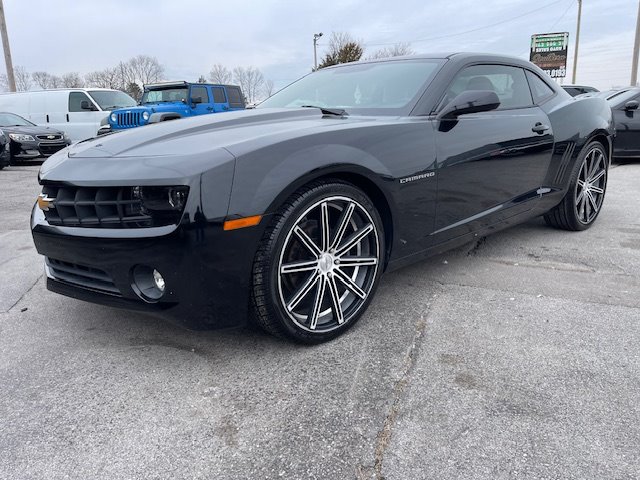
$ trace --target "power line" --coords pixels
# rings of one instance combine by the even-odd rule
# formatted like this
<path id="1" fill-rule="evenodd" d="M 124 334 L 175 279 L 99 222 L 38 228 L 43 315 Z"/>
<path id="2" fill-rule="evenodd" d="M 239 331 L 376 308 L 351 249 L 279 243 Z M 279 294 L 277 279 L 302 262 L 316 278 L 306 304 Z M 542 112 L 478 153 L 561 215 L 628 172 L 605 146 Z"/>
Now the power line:
<path id="1" fill-rule="evenodd" d="M 480 27 L 460 32 L 431 37 L 416 39 L 403 42 L 401 43 L 414 43 L 423 42 L 464 35 L 507 23 L 509 22 L 537 12 L 562 2 L 566 0 L 556 0 L 543 6 L 510 18 L 497 22 Z M 364 46 L 387 46 L 394 45 L 399 42 L 394 42 L 390 43 L 365 43 Z"/>
<path id="2" fill-rule="evenodd" d="M 575 5 L 574 0 L 570 0 L 570 2 L 568 6 L 561 16 L 559 17 L 549 29 L 550 32 L 554 29 L 557 24 L 561 21 L 571 8 L 572 7 Z"/>
<path id="3" fill-rule="evenodd" d="M 569 0 L 569 5 L 561 15 L 547 31 L 548 32 L 552 32 L 555 27 L 564 17 L 575 3 L 573 2 L 576 0 Z M 521 57 L 525 56 L 531 50 L 527 49 L 528 50 L 524 51 L 519 55 L 517 56 Z"/>

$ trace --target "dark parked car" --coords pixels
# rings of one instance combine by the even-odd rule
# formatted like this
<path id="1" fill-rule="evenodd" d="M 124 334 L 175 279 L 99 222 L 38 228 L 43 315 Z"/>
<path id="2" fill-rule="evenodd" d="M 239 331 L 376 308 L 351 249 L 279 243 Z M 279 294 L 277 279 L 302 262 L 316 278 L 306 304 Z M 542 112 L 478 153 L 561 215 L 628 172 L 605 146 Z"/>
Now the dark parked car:
<path id="1" fill-rule="evenodd" d="M 9 139 L 0 129 L 0 170 L 9 165 L 10 163 Z"/>
<path id="2" fill-rule="evenodd" d="M 629 87 L 615 91 L 604 92 L 603 96 L 609 104 L 613 112 L 614 122 L 616 134 L 613 146 L 613 157 L 621 159 L 636 159 L 640 158 L 640 113 L 638 110 L 640 103 L 640 87 Z"/>
<path id="3" fill-rule="evenodd" d="M 595 87 L 579 85 L 562 85 L 561 87 L 568 93 L 572 96 L 575 97 L 575 96 L 587 93 L 597 92 L 599 91 Z"/>
<path id="4" fill-rule="evenodd" d="M 611 109 L 601 98 L 573 99 L 533 64 L 516 58 L 462 53 L 358 62 L 322 69 L 295 82 L 251 110 L 166 122 L 80 143 L 46 161 L 40 172 L 42 191 L 31 217 L 33 236 L 38 252 L 44 255 L 49 290 L 93 302 L 155 312 L 193 327 L 229 327 L 243 324 L 250 316 L 268 332 L 308 343 L 326 341 L 350 328 L 368 306 L 383 273 L 542 214 L 552 227 L 581 231 L 591 226 L 602 209 L 613 134 Z"/>
<path id="5" fill-rule="evenodd" d="M 61 131 L 46 127 L 38 126 L 18 115 L 12 113 L 0 112 L 0 128 L 10 140 L 10 164 L 14 164 L 19 161 L 41 157 L 47 157 L 66 147 L 71 143 L 68 137 Z"/>

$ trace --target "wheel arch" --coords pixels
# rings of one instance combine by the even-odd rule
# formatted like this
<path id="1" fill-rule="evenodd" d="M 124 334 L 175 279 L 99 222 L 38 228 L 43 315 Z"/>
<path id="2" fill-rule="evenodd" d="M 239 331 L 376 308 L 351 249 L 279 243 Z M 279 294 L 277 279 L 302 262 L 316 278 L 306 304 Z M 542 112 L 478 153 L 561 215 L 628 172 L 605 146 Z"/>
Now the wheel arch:
<path id="1" fill-rule="evenodd" d="M 613 142 L 611 136 L 605 129 L 600 129 L 593 132 L 591 136 L 589 137 L 585 143 L 585 147 L 592 142 L 596 141 L 602 144 L 607 151 L 609 164 L 611 163 L 613 154 Z"/>
<path id="2" fill-rule="evenodd" d="M 149 120 L 149 124 L 178 119 L 183 118 L 182 115 L 176 112 L 157 112 L 159 113 L 154 113 L 150 116 Z"/>
<path id="3" fill-rule="evenodd" d="M 277 195 L 267 209 L 268 214 L 274 213 L 299 189 L 308 184 L 321 180 L 337 180 L 351 184 L 363 191 L 371 200 L 380 215 L 383 225 L 385 240 L 385 269 L 390 257 L 394 239 L 395 225 L 394 204 L 392 200 L 375 181 L 371 179 L 376 174 L 356 165 L 342 165 L 329 167 L 302 175 L 292 182 Z"/>

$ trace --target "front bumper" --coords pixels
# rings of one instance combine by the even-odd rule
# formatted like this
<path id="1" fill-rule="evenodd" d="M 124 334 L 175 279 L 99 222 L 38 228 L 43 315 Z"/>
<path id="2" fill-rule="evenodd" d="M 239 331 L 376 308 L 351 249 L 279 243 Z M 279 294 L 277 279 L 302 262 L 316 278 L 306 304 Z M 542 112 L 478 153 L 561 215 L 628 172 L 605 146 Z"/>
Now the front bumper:
<path id="1" fill-rule="evenodd" d="M 12 158 L 25 160 L 43 157 L 48 157 L 70 145 L 70 142 L 60 141 L 51 142 L 43 141 L 30 141 L 18 142 L 11 139 L 10 146 L 11 154 Z"/>
<path id="2" fill-rule="evenodd" d="M 114 307 L 146 311 L 193 329 L 234 327 L 244 325 L 248 317 L 249 293 L 253 256 L 263 229 L 256 227 L 224 232 L 221 222 L 209 222 L 186 214 L 187 221 L 178 226 L 129 229 L 108 229 L 61 227 L 48 225 L 40 208 L 34 207 L 31 220 L 32 234 L 37 251 L 46 257 L 47 288 L 52 291 L 82 300 Z M 164 294 L 157 302 L 142 298 L 134 281 L 133 269 L 137 264 L 157 269 L 164 277 L 166 285 Z M 188 218 L 199 219 L 192 222 Z"/>

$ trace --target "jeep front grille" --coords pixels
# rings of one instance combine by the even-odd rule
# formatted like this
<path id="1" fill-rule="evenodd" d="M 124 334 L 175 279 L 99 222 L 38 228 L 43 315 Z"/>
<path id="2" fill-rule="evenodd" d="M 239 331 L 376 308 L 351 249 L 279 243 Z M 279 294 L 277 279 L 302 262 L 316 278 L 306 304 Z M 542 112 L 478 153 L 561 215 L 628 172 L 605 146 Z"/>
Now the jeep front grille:
<path id="1" fill-rule="evenodd" d="M 142 116 L 141 112 L 124 112 L 120 113 L 116 113 L 117 120 L 116 125 L 122 127 L 134 127 L 138 126 L 142 124 Z"/>

